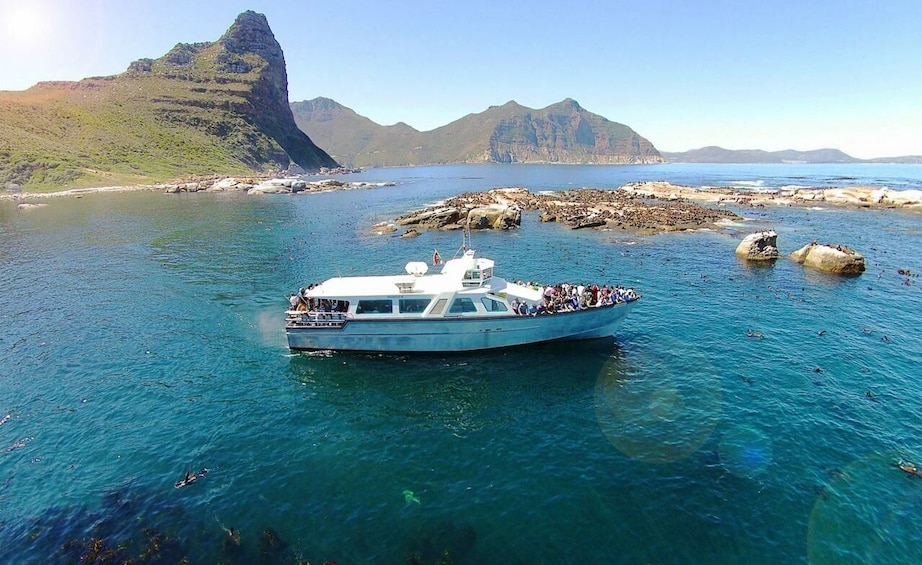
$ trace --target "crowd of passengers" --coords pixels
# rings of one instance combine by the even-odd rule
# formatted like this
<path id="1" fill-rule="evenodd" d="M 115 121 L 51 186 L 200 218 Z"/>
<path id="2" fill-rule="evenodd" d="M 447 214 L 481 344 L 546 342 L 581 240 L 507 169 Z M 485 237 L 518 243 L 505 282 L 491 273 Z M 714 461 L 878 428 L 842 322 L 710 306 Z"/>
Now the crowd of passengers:
<path id="1" fill-rule="evenodd" d="M 328 313 L 335 312 L 347 312 L 349 305 L 348 301 L 313 298 L 307 295 L 315 286 L 319 286 L 320 282 L 304 288 L 300 288 L 298 293 L 291 293 L 289 300 L 291 310 Z"/>
<path id="2" fill-rule="evenodd" d="M 530 304 L 524 300 L 514 299 L 511 304 L 513 311 L 519 315 L 536 315 L 569 312 L 599 306 L 608 306 L 637 300 L 639 297 L 633 289 L 620 286 L 577 285 L 568 283 L 562 283 L 546 286 L 516 281 L 517 284 L 541 291 L 543 298 L 536 303 Z"/>

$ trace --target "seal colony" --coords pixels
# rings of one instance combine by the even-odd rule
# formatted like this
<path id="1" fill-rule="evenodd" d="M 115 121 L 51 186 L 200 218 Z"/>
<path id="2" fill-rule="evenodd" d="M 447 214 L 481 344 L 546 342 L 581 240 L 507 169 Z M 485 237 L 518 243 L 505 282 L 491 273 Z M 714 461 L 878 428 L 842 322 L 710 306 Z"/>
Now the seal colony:
<path id="1" fill-rule="evenodd" d="M 533 193 L 524 188 L 496 188 L 483 193 L 471 192 L 452 198 L 437 206 L 411 212 L 397 218 L 393 224 L 412 228 L 443 229 L 461 229 L 469 226 L 475 229 L 509 229 L 521 226 L 521 211 L 540 211 L 540 221 L 561 223 L 572 229 L 603 228 L 629 230 L 646 233 L 716 228 L 721 221 L 739 221 L 744 219 L 731 211 L 707 207 L 680 200 L 666 200 L 635 194 L 622 190 L 606 190 L 586 188 L 549 193 Z M 387 231 L 379 223 L 372 231 Z"/>
<path id="2" fill-rule="evenodd" d="M 417 235 L 419 229 L 461 229 L 468 226 L 475 229 L 512 229 L 520 226 L 522 211 L 540 211 L 540 221 L 561 223 L 572 229 L 620 229 L 643 233 L 655 233 L 719 228 L 723 222 L 744 220 L 739 214 L 720 208 L 727 205 L 756 207 L 779 206 L 815 207 L 821 203 L 843 207 L 877 207 L 922 211 L 922 190 L 897 191 L 876 187 L 778 189 L 770 192 L 745 192 L 730 188 L 706 188 L 700 189 L 663 182 L 627 183 L 614 191 L 590 188 L 534 193 L 523 187 L 497 188 L 484 192 L 469 192 L 449 199 L 438 205 L 406 213 L 393 221 L 375 224 L 370 231 L 379 235 L 395 231 L 399 225 L 407 227 L 406 236 Z"/>

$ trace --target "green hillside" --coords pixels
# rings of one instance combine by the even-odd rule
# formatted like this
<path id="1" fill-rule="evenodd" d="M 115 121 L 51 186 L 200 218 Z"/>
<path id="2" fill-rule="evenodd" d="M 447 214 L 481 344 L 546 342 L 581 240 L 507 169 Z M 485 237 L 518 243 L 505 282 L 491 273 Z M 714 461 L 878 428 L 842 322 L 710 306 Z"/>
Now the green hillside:
<path id="1" fill-rule="evenodd" d="M 188 176 L 219 174 L 242 174 L 287 168 L 293 162 L 308 170 L 338 165 L 295 126 L 287 100 L 287 76 L 282 52 L 263 15 L 245 11 L 218 42 L 179 44 L 161 58 L 136 60 L 125 72 L 115 76 L 90 78 L 77 82 L 44 82 L 24 91 L 0 92 L 0 187 L 16 183 L 26 190 L 52 190 L 75 187 L 158 182 Z"/>
<path id="2" fill-rule="evenodd" d="M 592 163 L 609 164 L 662 162 L 662 157 L 652 144 L 628 127 L 587 111 L 571 98 L 536 111 L 511 101 L 501 106 L 493 106 L 481 113 L 471 114 L 431 131 L 420 132 L 403 123 L 384 127 L 329 99 L 318 98 L 308 101 L 291 103 L 294 118 L 299 127 L 324 147 L 341 162 L 353 166 L 391 166 L 448 163 L 509 162 L 530 163 Z"/>
<path id="3" fill-rule="evenodd" d="M 317 98 L 313 100 L 290 103 L 295 122 L 304 131 L 314 139 L 324 139 L 323 145 L 333 158 L 343 163 L 350 163 L 354 166 L 377 166 L 376 160 L 394 165 L 417 164 L 411 155 L 415 139 L 422 134 L 418 131 L 402 122 L 391 126 L 382 126 L 344 106 L 326 98 Z M 302 126 L 307 123 L 311 124 L 309 131 Z M 354 159 L 360 155 L 367 155 L 367 158 Z"/>

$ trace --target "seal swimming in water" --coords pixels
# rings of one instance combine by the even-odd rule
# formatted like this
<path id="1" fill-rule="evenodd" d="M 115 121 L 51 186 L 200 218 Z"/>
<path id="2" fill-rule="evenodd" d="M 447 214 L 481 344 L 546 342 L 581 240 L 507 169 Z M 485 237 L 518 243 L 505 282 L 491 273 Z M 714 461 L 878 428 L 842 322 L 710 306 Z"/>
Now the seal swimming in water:
<path id="1" fill-rule="evenodd" d="M 187 471 L 183 479 L 179 480 L 174 483 L 174 487 L 178 489 L 188 485 L 194 482 L 199 478 L 203 476 L 210 470 L 206 468 L 202 468 L 197 472 L 193 474 Z"/>
<path id="2" fill-rule="evenodd" d="M 901 460 L 893 465 L 906 473 L 910 475 L 915 476 L 922 478 L 922 471 L 920 471 L 914 463 Z"/>

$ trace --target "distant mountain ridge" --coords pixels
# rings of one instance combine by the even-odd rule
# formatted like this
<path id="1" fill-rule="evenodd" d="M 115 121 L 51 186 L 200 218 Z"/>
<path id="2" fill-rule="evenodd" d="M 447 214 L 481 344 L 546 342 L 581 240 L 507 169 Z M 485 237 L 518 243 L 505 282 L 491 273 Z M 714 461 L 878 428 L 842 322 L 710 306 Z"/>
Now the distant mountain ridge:
<path id="1" fill-rule="evenodd" d="M 140 184 L 192 175 L 239 174 L 286 169 L 292 162 L 309 171 L 339 165 L 295 125 L 288 102 L 288 86 L 284 55 L 264 15 L 249 11 L 242 13 L 218 41 L 177 45 L 161 58 L 136 60 L 120 75 L 88 78 L 78 82 L 47 82 L 19 92 L 0 92 L 0 186 L 13 183 L 36 189 L 107 184 Z"/>
<path id="2" fill-rule="evenodd" d="M 582 163 L 605 164 L 662 163 L 664 159 L 652 144 L 629 127 L 584 110 L 575 100 L 567 99 L 542 109 L 531 109 L 512 101 L 500 106 L 492 106 L 483 112 L 470 114 L 434 130 L 421 132 L 403 123 L 384 127 L 327 97 L 290 104 L 297 126 L 327 149 L 338 161 L 351 166 L 393 166 L 450 163 Z"/>
<path id="3" fill-rule="evenodd" d="M 730 150 L 715 146 L 710 146 L 683 152 L 661 152 L 667 162 L 683 163 L 750 164 L 790 163 L 795 164 L 870 163 L 896 163 L 915 164 L 922 163 L 922 156 L 887 157 L 865 160 L 850 156 L 840 150 L 827 148 L 807 151 L 787 150 L 769 152 L 762 150 Z"/>

